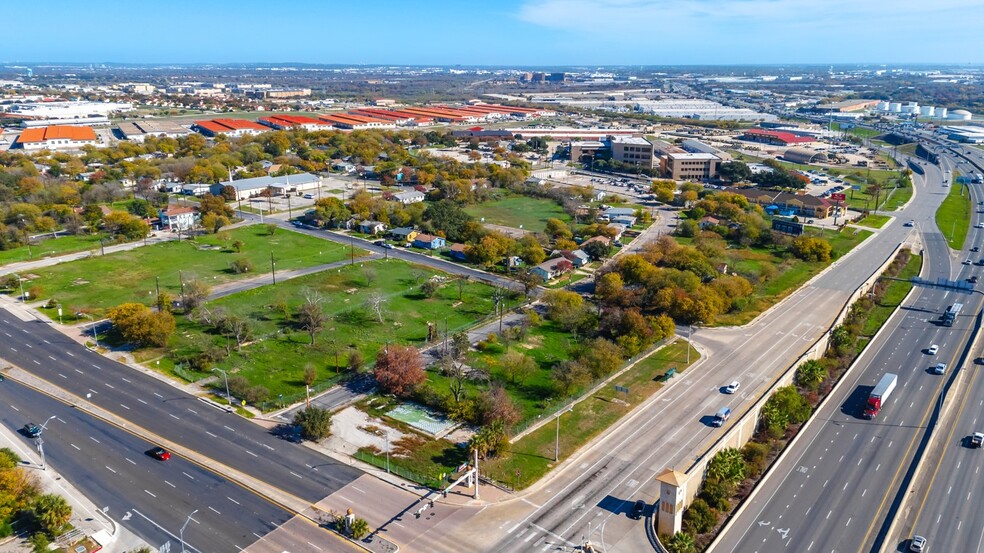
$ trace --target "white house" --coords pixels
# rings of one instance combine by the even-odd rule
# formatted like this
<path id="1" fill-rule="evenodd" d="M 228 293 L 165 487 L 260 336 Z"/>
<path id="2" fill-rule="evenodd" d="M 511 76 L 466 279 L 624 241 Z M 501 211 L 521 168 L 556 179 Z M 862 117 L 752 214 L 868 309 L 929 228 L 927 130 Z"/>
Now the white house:
<path id="1" fill-rule="evenodd" d="M 158 213 L 162 230 L 166 228 L 170 230 L 187 230 L 193 228 L 198 220 L 198 211 L 192 207 L 170 205 L 165 209 L 160 209 Z"/>
<path id="2" fill-rule="evenodd" d="M 393 195 L 394 200 L 406 205 L 413 203 L 423 202 L 426 197 L 425 193 L 415 190 L 402 192 Z"/>

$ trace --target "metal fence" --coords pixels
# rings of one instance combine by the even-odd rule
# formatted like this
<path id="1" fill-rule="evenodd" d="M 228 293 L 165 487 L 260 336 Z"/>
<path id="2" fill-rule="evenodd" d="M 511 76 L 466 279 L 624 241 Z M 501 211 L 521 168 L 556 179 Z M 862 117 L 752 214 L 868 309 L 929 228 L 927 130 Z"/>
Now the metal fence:
<path id="1" fill-rule="evenodd" d="M 445 478 L 437 478 L 420 474 L 392 463 L 392 459 L 388 460 L 385 456 L 379 456 L 367 451 L 360 450 L 352 454 L 355 458 L 401 477 L 406 480 L 420 484 L 435 490 L 439 490 L 445 488 Z"/>

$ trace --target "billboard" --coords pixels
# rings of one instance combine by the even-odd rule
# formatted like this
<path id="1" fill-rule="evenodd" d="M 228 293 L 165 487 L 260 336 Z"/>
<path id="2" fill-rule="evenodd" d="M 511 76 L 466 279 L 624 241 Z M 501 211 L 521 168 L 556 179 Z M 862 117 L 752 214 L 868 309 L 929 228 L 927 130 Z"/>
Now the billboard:
<path id="1" fill-rule="evenodd" d="M 847 198 L 846 197 L 844 193 L 834 193 L 830 194 L 830 199 L 838 202 L 843 201 Z"/>
<path id="2" fill-rule="evenodd" d="M 803 224 L 787 220 L 773 219 L 772 222 L 772 230 L 783 233 L 798 236 L 803 233 L 804 228 Z"/>

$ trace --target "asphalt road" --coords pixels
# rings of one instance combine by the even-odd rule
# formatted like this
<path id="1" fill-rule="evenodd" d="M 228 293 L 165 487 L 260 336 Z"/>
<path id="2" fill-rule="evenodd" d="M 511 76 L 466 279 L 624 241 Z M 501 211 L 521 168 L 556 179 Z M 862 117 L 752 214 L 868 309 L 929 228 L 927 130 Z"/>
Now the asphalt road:
<path id="1" fill-rule="evenodd" d="M 57 417 L 46 424 L 42 437 L 46 464 L 59 472 L 100 508 L 106 507 L 109 515 L 152 545 L 159 547 L 170 541 L 173 551 L 179 546 L 179 530 L 193 511 L 198 510 L 185 530 L 184 537 L 189 550 L 199 552 L 232 552 L 244 548 L 291 518 L 291 514 L 236 484 L 194 463 L 176 456 L 167 461 L 158 461 L 146 453 L 154 445 L 99 419 L 33 390 L 8 380 L 0 384 L 0 423 L 18 432 L 28 421 L 41 425 L 51 416 Z M 27 451 L 36 450 L 35 441 L 19 432 L 18 440 L 10 446 L 27 459 Z M 34 464 L 29 470 L 41 470 Z"/>
<path id="2" fill-rule="evenodd" d="M 762 486 L 757 495 L 733 521 L 715 552 L 822 551 L 866 551 L 874 545 L 886 516 L 926 434 L 941 391 L 968 342 L 981 301 L 981 295 L 968 296 L 945 290 L 916 288 L 906 305 L 890 319 L 880 336 L 867 347 L 850 379 L 823 407 L 797 445 Z M 926 254 L 923 277 L 964 278 L 979 271 L 952 258 L 934 222 L 935 209 L 948 189 L 939 185 L 941 174 L 934 166 L 927 171 L 931 184 L 920 187 L 916 202 L 906 211 L 922 234 Z M 868 393 L 886 371 L 899 374 L 899 386 L 876 419 L 869 421 L 858 416 Z M 958 301 L 965 304 L 964 312 L 953 327 L 938 326 L 937 319 L 946 306 Z M 952 367 L 944 377 L 932 374 L 929 367 L 942 360 Z M 941 347 L 936 357 L 923 352 L 934 342 Z M 980 243 L 980 231 L 973 230 L 971 242 Z"/>
<path id="3" fill-rule="evenodd" d="M 671 381 L 670 386 L 579 454 L 575 460 L 558 469 L 521 500 L 487 507 L 481 515 L 445 536 L 435 536 L 434 551 L 455 551 L 459 543 L 480 543 L 485 551 L 545 551 L 571 549 L 586 540 L 608 552 L 635 552 L 650 549 L 642 524 L 626 516 L 636 498 L 652 501 L 659 489 L 653 477 L 667 467 L 685 470 L 694 460 L 694 455 L 723 433 L 708 424 L 715 410 L 726 405 L 738 412 L 750 405 L 779 372 L 800 355 L 822 334 L 851 292 L 880 265 L 911 230 L 896 222 L 866 243 L 858 253 L 837 261 L 830 270 L 786 299 L 768 315 L 744 327 L 724 329 L 698 329 L 695 339 L 705 348 L 706 358 L 701 364 Z M 742 381 L 742 392 L 732 396 L 723 395 L 720 388 L 732 380 Z"/>
<path id="4" fill-rule="evenodd" d="M 0 310 L 0 355 L 5 359 L 82 399 L 89 395 L 91 403 L 154 434 L 198 452 L 223 465 L 251 476 L 307 502 L 314 502 L 358 477 L 360 472 L 303 446 L 280 439 L 264 429 L 237 416 L 215 408 L 154 378 L 92 352 L 38 320 L 24 322 L 5 310 Z"/>

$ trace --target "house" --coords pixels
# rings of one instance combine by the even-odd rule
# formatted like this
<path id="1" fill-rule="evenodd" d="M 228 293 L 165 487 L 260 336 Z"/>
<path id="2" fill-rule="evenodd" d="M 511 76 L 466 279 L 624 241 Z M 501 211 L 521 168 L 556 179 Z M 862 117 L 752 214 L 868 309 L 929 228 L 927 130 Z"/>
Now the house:
<path id="1" fill-rule="evenodd" d="M 611 246 L 612 240 L 606 236 L 598 235 L 600 236 L 595 236 L 584 241 L 581 245 L 582 249 L 586 245 L 593 242 L 600 242 L 607 246 Z"/>
<path id="2" fill-rule="evenodd" d="M 633 216 L 622 215 L 618 215 L 610 218 L 610 222 L 614 224 L 624 225 L 626 227 L 631 227 L 635 224 L 637 219 Z"/>
<path id="3" fill-rule="evenodd" d="M 187 230 L 193 228 L 199 219 L 198 211 L 193 207 L 170 205 L 165 209 L 160 209 L 158 213 L 161 227 L 171 230 Z"/>
<path id="4" fill-rule="evenodd" d="M 517 256 L 507 256 L 503 261 L 504 266 L 508 269 L 512 271 L 517 270 L 525 264 L 521 258 Z"/>
<path id="5" fill-rule="evenodd" d="M 435 250 L 445 247 L 446 243 L 445 239 L 441 237 L 427 234 L 419 234 L 412 240 L 412 246 L 414 247 L 426 249 Z"/>
<path id="6" fill-rule="evenodd" d="M 180 187 L 180 193 L 184 195 L 195 196 L 203 196 L 210 192 L 211 185 L 198 183 L 188 183 L 190 184 L 185 184 Z"/>
<path id="7" fill-rule="evenodd" d="M 420 233 L 412 228 L 414 227 L 399 227 L 390 230 L 388 233 L 393 239 L 408 243 L 412 242 Z"/>
<path id="8" fill-rule="evenodd" d="M 466 246 L 460 243 L 456 243 L 451 245 L 449 254 L 452 259 L 461 260 L 466 260 L 466 254 L 465 252 Z"/>
<path id="9" fill-rule="evenodd" d="M 623 235 L 628 228 L 625 225 L 617 223 L 607 225 L 608 227 L 615 230 L 615 235 L 613 238 L 613 240 L 617 241 L 621 239 Z"/>
<path id="10" fill-rule="evenodd" d="M 558 257 L 547 260 L 532 268 L 530 271 L 538 276 L 545 282 L 557 277 L 568 272 L 574 268 L 572 262 L 563 257 Z"/>
<path id="11" fill-rule="evenodd" d="M 290 193 L 300 192 L 319 189 L 322 181 L 321 177 L 306 172 L 276 177 L 266 176 L 229 181 L 211 185 L 210 190 L 213 195 L 221 195 L 223 187 L 230 186 L 235 190 L 236 200 L 242 200 L 257 196 L 269 191 L 275 195 L 284 196 Z"/>
<path id="12" fill-rule="evenodd" d="M 334 171 L 340 171 L 343 173 L 355 173 L 355 164 L 344 161 L 340 161 L 332 164 L 331 169 Z"/>
<path id="13" fill-rule="evenodd" d="M 426 196 L 424 193 L 416 190 L 397 193 L 393 195 L 393 200 L 399 202 L 404 205 L 408 205 L 414 203 L 423 202 Z"/>
<path id="14" fill-rule="evenodd" d="M 749 188 L 735 188 L 730 191 L 746 197 L 750 203 L 763 206 L 768 211 L 777 211 L 805 217 L 821 219 L 831 216 L 834 206 L 831 202 L 826 199 L 806 194 L 794 194 L 780 191 L 751 187 Z"/>
<path id="15" fill-rule="evenodd" d="M 386 225 L 382 222 L 369 220 L 361 221 L 358 226 L 359 231 L 366 234 L 375 235 L 384 233 L 386 229 Z"/>
<path id="16" fill-rule="evenodd" d="M 559 252 L 561 256 L 571 262 L 574 268 L 579 268 L 587 265 L 590 261 L 590 255 L 579 249 L 577 250 L 563 250 Z"/>
<path id="17" fill-rule="evenodd" d="M 631 208 L 608 207 L 610 208 L 605 209 L 603 213 L 610 218 L 621 216 L 634 216 L 636 209 Z"/>
<path id="18" fill-rule="evenodd" d="M 720 225 L 721 221 L 717 218 L 712 216 L 705 216 L 698 221 L 698 227 L 702 230 L 706 230 L 709 228 Z"/>

